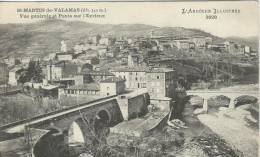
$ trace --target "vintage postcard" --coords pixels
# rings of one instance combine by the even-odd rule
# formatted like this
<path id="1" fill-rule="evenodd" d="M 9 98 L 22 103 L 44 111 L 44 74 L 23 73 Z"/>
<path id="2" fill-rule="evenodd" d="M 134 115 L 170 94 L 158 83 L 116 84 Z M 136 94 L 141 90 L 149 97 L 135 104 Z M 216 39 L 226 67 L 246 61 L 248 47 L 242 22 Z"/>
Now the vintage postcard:
<path id="1" fill-rule="evenodd" d="M 259 16 L 259 5 L 257 1 L 200 1 L 195 2 L 0 2 L 0 157 L 257 157 L 259 150 Z"/>

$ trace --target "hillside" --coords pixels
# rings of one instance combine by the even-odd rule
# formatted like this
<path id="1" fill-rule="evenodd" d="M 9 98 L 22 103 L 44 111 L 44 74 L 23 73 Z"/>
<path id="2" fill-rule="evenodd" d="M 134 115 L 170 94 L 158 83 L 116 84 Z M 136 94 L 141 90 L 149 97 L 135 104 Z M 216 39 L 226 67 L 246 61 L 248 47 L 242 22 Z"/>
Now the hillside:
<path id="1" fill-rule="evenodd" d="M 230 41 L 232 41 L 238 44 L 242 45 L 246 45 L 251 47 L 255 50 L 258 50 L 258 46 L 259 40 L 257 36 L 253 37 L 244 37 L 246 38 L 238 37 L 227 37 L 226 39 Z"/>
<path id="2" fill-rule="evenodd" d="M 140 24 L 123 24 L 117 25 L 105 24 L 94 24 L 78 21 L 68 21 L 53 19 L 49 19 L 27 24 L 0 24 L 0 57 L 11 56 L 18 56 L 23 55 L 23 56 L 35 54 L 40 56 L 44 56 L 49 53 L 58 51 L 60 47 L 60 40 L 71 40 L 71 43 L 74 44 L 79 41 L 85 41 L 89 38 L 87 37 L 98 34 L 113 36 L 148 36 L 153 29 L 155 31 L 155 35 L 162 36 L 194 36 L 199 35 L 210 36 L 217 40 L 222 39 L 217 37 L 198 29 L 175 28 L 165 27 L 158 27 Z"/>

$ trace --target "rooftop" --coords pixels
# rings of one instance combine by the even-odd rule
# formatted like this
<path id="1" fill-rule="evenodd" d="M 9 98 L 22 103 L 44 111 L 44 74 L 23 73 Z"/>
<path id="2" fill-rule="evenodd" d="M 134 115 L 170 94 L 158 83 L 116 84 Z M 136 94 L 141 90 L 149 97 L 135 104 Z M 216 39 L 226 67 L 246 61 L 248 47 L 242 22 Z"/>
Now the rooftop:
<path id="1" fill-rule="evenodd" d="M 54 89 L 59 87 L 60 86 L 52 85 L 44 85 L 41 83 L 35 83 L 29 82 L 26 84 L 32 87 L 33 84 L 33 88 L 39 89 L 41 86 L 42 89 L 49 90 Z"/>
<path id="2" fill-rule="evenodd" d="M 173 98 L 165 97 L 152 97 L 149 99 L 153 100 L 157 100 L 166 101 L 171 101 L 172 99 Z"/>
<path id="3" fill-rule="evenodd" d="M 214 45 L 226 45 L 222 42 L 218 41 L 210 41 L 212 42 L 208 42 L 205 44 Z"/>
<path id="4" fill-rule="evenodd" d="M 16 66 L 12 69 L 8 71 L 13 72 L 17 72 L 24 69 L 22 68 L 24 67 Z"/>
<path id="5" fill-rule="evenodd" d="M 178 41 L 181 43 L 185 43 L 196 44 L 194 42 L 190 41 Z"/>
<path id="6" fill-rule="evenodd" d="M 174 72 L 174 70 L 169 68 L 155 68 L 151 70 L 150 69 L 149 73 L 159 73 L 157 72 L 161 73 L 172 72 Z"/>
<path id="7" fill-rule="evenodd" d="M 66 89 L 76 89 L 87 90 L 91 90 L 100 91 L 100 87 L 98 83 L 92 83 L 90 84 L 85 84 L 75 85 L 68 88 Z"/>
<path id="8" fill-rule="evenodd" d="M 84 42 L 81 42 L 77 43 L 77 45 L 85 45 L 85 43 Z"/>
<path id="9" fill-rule="evenodd" d="M 75 55 L 71 52 L 63 52 L 59 53 L 56 53 L 57 57 L 59 55 Z"/>
<path id="10" fill-rule="evenodd" d="M 113 83 L 125 81 L 126 80 L 121 78 L 115 77 L 110 77 L 112 78 L 108 78 L 104 80 L 101 80 L 100 83 Z"/>
<path id="11" fill-rule="evenodd" d="M 49 60 L 47 64 L 50 65 L 50 64 L 55 65 L 59 64 L 64 62 L 65 61 L 55 60 L 50 60 L 50 62 Z"/>
<path id="12" fill-rule="evenodd" d="M 96 75 L 100 76 L 101 75 L 105 76 L 103 75 L 110 76 L 114 76 L 114 74 L 110 72 L 102 71 L 83 71 L 79 74 L 85 74 Z"/>
<path id="13" fill-rule="evenodd" d="M 194 36 L 194 38 L 206 38 L 203 36 Z"/>
<path id="14" fill-rule="evenodd" d="M 140 67 L 142 66 L 135 67 L 121 66 L 117 67 L 116 67 L 112 70 L 115 72 L 148 72 L 149 71 L 149 67 Z"/>
<path id="15" fill-rule="evenodd" d="M 44 89 L 49 90 L 54 89 L 59 87 L 60 86 L 52 85 L 42 85 L 41 87 Z"/>
<path id="16" fill-rule="evenodd" d="M 159 40 L 159 42 L 169 42 L 166 40 Z"/>

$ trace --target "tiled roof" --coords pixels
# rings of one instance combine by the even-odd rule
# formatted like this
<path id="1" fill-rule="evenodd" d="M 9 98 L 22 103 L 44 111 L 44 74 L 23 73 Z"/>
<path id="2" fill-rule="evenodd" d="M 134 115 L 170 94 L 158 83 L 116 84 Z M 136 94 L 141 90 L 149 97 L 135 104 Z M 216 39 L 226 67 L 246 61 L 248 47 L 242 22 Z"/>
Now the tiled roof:
<path id="1" fill-rule="evenodd" d="M 121 66 L 119 67 L 115 67 L 113 70 L 113 71 L 118 72 L 145 72 L 149 71 L 149 67 L 140 67 L 142 66 L 135 67 Z"/>
<path id="2" fill-rule="evenodd" d="M 195 44 L 194 42 L 190 41 L 179 41 L 180 43 L 184 43 Z"/>
<path id="3" fill-rule="evenodd" d="M 59 52 L 61 53 L 56 53 L 56 55 L 73 55 L 73 53 L 71 52 Z"/>
<path id="4" fill-rule="evenodd" d="M 100 87 L 98 83 L 93 83 L 89 84 L 85 84 L 75 85 L 68 88 L 66 89 L 79 89 L 84 90 L 82 89 L 87 90 L 92 90 L 99 91 L 100 89 Z"/>
<path id="5" fill-rule="evenodd" d="M 153 69 L 148 72 L 153 73 L 158 73 L 158 72 L 162 73 L 169 72 L 173 72 L 174 70 L 167 68 L 155 68 L 157 69 Z"/>
<path id="6" fill-rule="evenodd" d="M 50 60 L 50 62 L 49 60 L 47 64 L 50 65 L 50 64 L 54 65 L 59 64 L 64 62 L 65 61 L 55 60 Z"/>
<path id="7" fill-rule="evenodd" d="M 224 43 L 217 41 L 213 41 L 208 43 L 210 45 L 226 45 Z"/>
<path id="8" fill-rule="evenodd" d="M 64 63 L 54 65 L 57 67 L 74 67 L 79 66 L 75 63 L 67 62 L 66 61 L 64 65 Z"/>
<path id="9" fill-rule="evenodd" d="M 115 77 L 110 77 L 112 78 L 108 78 L 104 80 L 101 80 L 100 83 L 114 83 L 124 81 L 126 80 L 121 78 Z"/>
<path id="10" fill-rule="evenodd" d="M 114 74 L 110 72 L 102 71 L 83 71 L 79 74 L 88 74 L 98 76 L 102 75 L 101 76 L 103 75 L 104 76 L 114 76 Z"/>
<path id="11" fill-rule="evenodd" d="M 194 38 L 205 38 L 205 36 L 194 36 Z"/>

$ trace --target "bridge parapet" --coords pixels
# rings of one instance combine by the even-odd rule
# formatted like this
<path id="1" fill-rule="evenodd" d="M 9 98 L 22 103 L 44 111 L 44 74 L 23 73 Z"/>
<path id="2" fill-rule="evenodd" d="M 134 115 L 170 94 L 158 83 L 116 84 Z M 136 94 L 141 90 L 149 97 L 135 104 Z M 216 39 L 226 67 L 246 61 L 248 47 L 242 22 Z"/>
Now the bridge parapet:
<path id="1" fill-rule="evenodd" d="M 208 102 L 207 104 L 208 99 L 212 98 L 213 97 L 220 96 L 224 96 L 230 99 L 229 109 L 230 108 L 235 108 L 235 103 L 236 99 L 237 99 L 242 96 L 251 96 L 256 98 L 259 99 L 259 92 L 257 91 L 243 91 L 233 90 L 235 91 L 229 90 L 193 90 L 194 91 L 190 90 L 186 91 L 181 91 L 175 92 L 180 94 L 178 95 L 182 98 L 189 96 L 198 96 L 202 98 L 203 100 L 203 109 L 207 111 L 208 109 Z"/>
<path id="2" fill-rule="evenodd" d="M 225 90 L 227 91 L 217 90 L 218 91 L 214 90 L 215 91 L 209 90 L 193 90 L 195 91 L 188 90 L 190 91 L 186 91 L 176 92 L 177 93 L 183 93 L 185 97 L 186 96 L 192 96 L 190 95 L 199 96 L 203 98 L 207 99 L 214 96 L 225 96 L 231 99 L 233 98 L 234 99 L 236 98 L 244 95 L 251 96 L 258 98 L 259 98 L 259 92 L 257 91 L 237 91 Z"/>

